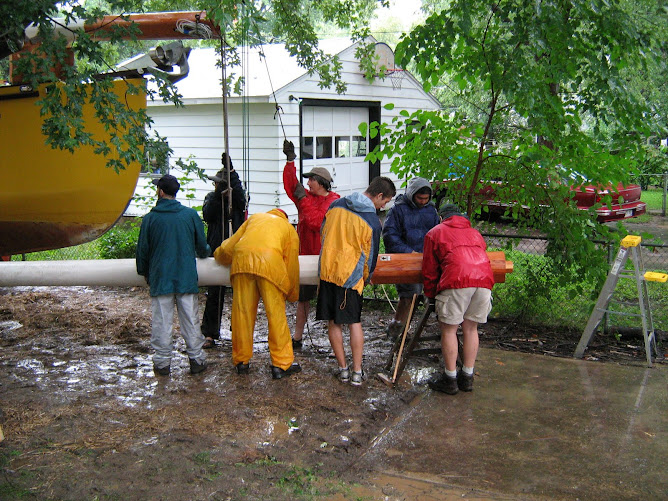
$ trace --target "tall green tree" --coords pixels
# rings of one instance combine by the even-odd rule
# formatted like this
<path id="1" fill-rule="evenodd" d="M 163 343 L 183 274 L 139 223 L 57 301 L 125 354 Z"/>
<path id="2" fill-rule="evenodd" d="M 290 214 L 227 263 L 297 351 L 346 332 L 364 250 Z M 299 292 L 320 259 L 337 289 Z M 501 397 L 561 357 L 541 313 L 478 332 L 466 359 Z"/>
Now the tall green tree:
<path id="1" fill-rule="evenodd" d="M 218 26 L 227 49 L 227 65 L 235 62 L 235 47 L 241 44 L 257 45 L 270 41 L 282 42 L 300 65 L 317 74 L 323 87 L 335 87 L 338 92 L 345 92 L 345 84 L 341 78 L 341 63 L 318 48 L 317 26 L 324 21 L 348 29 L 353 40 L 361 40 L 368 35 L 367 22 L 377 4 L 387 5 L 387 0 L 323 0 L 317 3 L 304 0 L 272 0 L 260 3 L 229 0 L 92 0 L 85 2 L 78 0 L 5 0 L 0 5 L 0 57 L 5 57 L 21 48 L 24 30 L 31 23 L 38 27 L 40 43 L 34 51 L 27 53 L 16 63 L 16 69 L 30 85 L 48 84 L 49 92 L 39 101 L 44 117 L 43 130 L 46 140 L 54 147 L 73 151 L 81 145 L 93 145 L 98 153 L 109 157 L 108 166 L 118 170 L 136 161 L 142 162 L 146 154 L 156 158 L 164 156 L 169 147 L 162 138 L 149 135 L 150 120 L 144 110 L 134 111 L 126 108 L 110 89 L 111 77 L 99 74 L 113 69 L 117 56 L 125 53 L 112 47 L 125 47 L 136 40 L 141 31 L 138 25 L 109 27 L 110 39 L 104 42 L 82 28 L 63 30 L 73 37 L 72 43 L 55 28 L 79 19 L 89 24 L 109 14 L 121 17 L 128 13 L 152 11 L 171 11 L 180 8 L 206 12 L 206 17 Z M 81 113 L 84 102 L 92 102 L 96 109 L 96 116 L 112 134 L 112 144 L 98 143 L 88 132 Z M 169 82 L 157 76 L 158 89 L 149 96 L 180 105 L 179 96 Z M 358 54 L 371 74 L 373 50 L 372 44 L 361 44 Z M 57 77 L 54 70 L 60 62 L 65 61 L 71 49 L 78 64 L 67 68 Z"/>
<path id="2" fill-rule="evenodd" d="M 662 39 L 636 17 L 628 2 L 601 0 L 542 0 L 538 1 L 506 0 L 491 3 L 483 0 L 452 0 L 429 16 L 424 25 L 418 26 L 397 46 L 396 54 L 399 65 L 412 67 L 424 82 L 425 91 L 444 81 L 449 81 L 453 106 L 441 112 L 402 112 L 402 118 L 391 124 L 373 124 L 372 133 L 382 133 L 385 140 L 375 154 L 376 158 L 396 155 L 392 169 L 401 176 L 419 175 L 432 179 L 448 179 L 448 197 L 472 214 L 481 212 L 479 191 L 489 181 L 499 181 L 496 197 L 515 202 L 511 212 L 517 216 L 529 209 L 529 224 L 543 229 L 552 238 L 551 254 L 567 263 L 575 261 L 586 263 L 593 245 L 590 237 L 607 233 L 607 228 L 593 223 L 591 215 L 576 210 L 567 186 L 590 182 L 595 184 L 629 180 L 641 159 L 643 139 L 661 127 L 653 104 L 629 83 L 627 71 L 646 72 L 663 57 Z M 649 1 L 645 9 L 666 22 L 666 10 Z"/>

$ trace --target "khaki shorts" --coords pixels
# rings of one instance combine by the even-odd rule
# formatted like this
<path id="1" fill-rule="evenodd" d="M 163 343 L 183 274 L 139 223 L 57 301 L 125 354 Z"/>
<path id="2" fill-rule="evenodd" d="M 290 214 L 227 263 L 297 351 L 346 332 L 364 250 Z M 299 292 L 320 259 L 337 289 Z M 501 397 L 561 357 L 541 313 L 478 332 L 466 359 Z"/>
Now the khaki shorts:
<path id="1" fill-rule="evenodd" d="M 486 323 L 488 315 L 492 308 L 491 293 L 491 289 L 471 287 L 460 289 L 447 289 L 440 292 L 436 297 L 435 310 L 440 322 L 450 325 L 459 325 L 466 319 L 478 323 Z"/>

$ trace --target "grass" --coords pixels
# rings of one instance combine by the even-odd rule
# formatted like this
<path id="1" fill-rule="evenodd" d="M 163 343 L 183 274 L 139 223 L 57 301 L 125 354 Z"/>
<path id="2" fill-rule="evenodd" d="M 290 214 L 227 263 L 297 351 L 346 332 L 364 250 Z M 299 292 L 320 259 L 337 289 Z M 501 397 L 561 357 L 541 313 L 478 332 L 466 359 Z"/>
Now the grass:
<path id="1" fill-rule="evenodd" d="M 11 481 L 12 475 L 10 473 L 10 469 L 12 460 L 22 455 L 18 450 L 4 450 L 0 452 L 0 499 L 22 499 L 31 497 L 31 493 L 29 489 L 24 488 Z M 24 478 L 31 475 L 31 473 L 19 469 L 19 474 L 21 478 Z"/>
<path id="2" fill-rule="evenodd" d="M 210 451 L 205 451 L 200 453 L 194 454 L 193 458 L 193 462 L 202 470 L 205 475 L 204 478 L 211 481 L 218 477 L 222 475 L 221 471 L 220 471 L 222 467 L 221 463 L 212 459 L 212 455 Z"/>
<path id="3" fill-rule="evenodd" d="M 647 204 L 647 210 L 658 211 L 662 210 L 663 198 L 663 190 L 660 188 L 650 188 L 641 192 L 641 200 Z"/>

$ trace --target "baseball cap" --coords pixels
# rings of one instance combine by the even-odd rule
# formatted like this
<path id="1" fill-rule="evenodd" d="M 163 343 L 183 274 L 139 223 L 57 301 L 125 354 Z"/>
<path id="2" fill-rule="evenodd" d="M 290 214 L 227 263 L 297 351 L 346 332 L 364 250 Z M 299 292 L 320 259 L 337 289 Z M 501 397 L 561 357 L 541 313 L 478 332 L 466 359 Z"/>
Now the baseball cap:
<path id="1" fill-rule="evenodd" d="M 331 183 L 333 180 L 329 172 L 326 168 L 322 167 L 314 167 L 310 172 L 302 174 L 304 175 L 302 176 L 307 178 L 312 176 L 317 175 L 321 177 Z"/>
<path id="2" fill-rule="evenodd" d="M 215 182 L 227 181 L 227 177 L 225 171 L 225 169 L 221 169 L 213 176 L 207 175 L 207 178 Z"/>
<path id="3" fill-rule="evenodd" d="M 170 196 L 175 196 L 178 191 L 180 187 L 180 183 L 178 181 L 174 176 L 167 174 L 158 179 L 153 179 L 152 182 L 155 185 L 160 189 L 166 194 Z"/>

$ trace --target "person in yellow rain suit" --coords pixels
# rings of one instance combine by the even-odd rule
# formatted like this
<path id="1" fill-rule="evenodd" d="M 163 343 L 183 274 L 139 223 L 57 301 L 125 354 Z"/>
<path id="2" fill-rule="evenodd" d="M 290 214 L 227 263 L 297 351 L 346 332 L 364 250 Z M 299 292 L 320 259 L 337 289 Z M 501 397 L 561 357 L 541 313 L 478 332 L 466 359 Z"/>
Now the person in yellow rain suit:
<path id="1" fill-rule="evenodd" d="M 233 362 L 239 374 L 249 373 L 253 349 L 253 336 L 259 299 L 263 299 L 268 321 L 268 341 L 272 365 L 272 378 L 279 379 L 301 371 L 301 367 L 294 360 L 290 331 L 287 322 L 285 307 L 286 299 L 293 302 L 298 300 L 299 290 L 299 239 L 296 231 L 288 221 L 286 213 L 280 209 L 273 209 L 265 213 L 256 214 L 248 218 L 233 236 L 223 241 L 214 254 L 215 261 L 223 265 L 229 265 L 233 296 L 231 320 Z"/>

